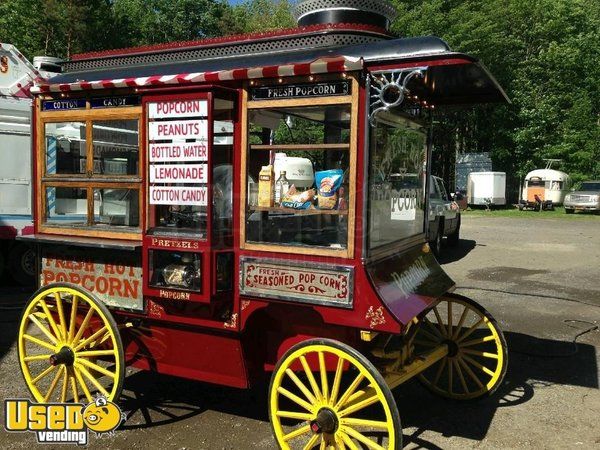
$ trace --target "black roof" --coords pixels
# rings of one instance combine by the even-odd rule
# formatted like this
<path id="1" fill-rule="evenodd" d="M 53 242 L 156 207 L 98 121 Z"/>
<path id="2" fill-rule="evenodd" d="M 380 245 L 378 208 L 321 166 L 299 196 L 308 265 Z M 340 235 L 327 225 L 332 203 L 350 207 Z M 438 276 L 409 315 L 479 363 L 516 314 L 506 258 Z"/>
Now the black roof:
<path id="1" fill-rule="evenodd" d="M 431 65 L 429 71 L 430 77 L 428 83 L 432 88 L 428 95 L 434 103 L 443 104 L 491 102 L 509 101 L 506 95 L 491 74 L 474 58 L 451 51 L 448 45 L 440 38 L 429 36 L 424 37 L 392 39 L 357 45 L 280 51 L 231 57 L 208 58 L 176 62 L 165 62 L 81 71 L 75 71 L 61 74 L 47 81 L 52 84 L 152 76 L 172 75 L 185 73 L 214 72 L 227 70 L 312 62 L 320 58 L 336 56 L 363 58 L 367 67 L 388 63 L 413 61 L 417 62 L 422 61 L 427 66 L 426 62 L 445 60 L 462 60 L 463 64 L 447 64 Z"/>

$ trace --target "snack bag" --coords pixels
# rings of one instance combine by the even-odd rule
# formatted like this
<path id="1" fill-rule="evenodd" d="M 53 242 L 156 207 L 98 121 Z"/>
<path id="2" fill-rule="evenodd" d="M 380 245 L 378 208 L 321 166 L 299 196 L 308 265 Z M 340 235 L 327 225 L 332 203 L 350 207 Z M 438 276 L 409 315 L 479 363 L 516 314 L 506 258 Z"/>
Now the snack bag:
<path id="1" fill-rule="evenodd" d="M 312 208 L 312 203 L 314 199 L 315 195 L 315 191 L 312 189 L 302 192 L 298 192 L 295 186 L 293 184 L 288 191 L 284 196 L 281 203 L 283 207 L 288 208 L 302 210 L 308 209 Z"/>
<path id="2" fill-rule="evenodd" d="M 316 183 L 318 191 L 318 205 L 319 209 L 330 210 L 336 209 L 338 201 L 338 191 L 342 183 L 344 172 L 340 169 L 336 169 L 334 170 L 330 170 L 318 172 L 315 175 Z"/>

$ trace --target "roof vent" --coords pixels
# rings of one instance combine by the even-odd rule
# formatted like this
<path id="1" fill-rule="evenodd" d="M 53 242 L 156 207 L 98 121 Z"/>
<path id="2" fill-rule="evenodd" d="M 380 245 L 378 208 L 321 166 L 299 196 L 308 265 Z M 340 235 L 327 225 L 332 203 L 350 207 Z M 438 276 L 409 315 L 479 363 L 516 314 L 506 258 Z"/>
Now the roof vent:
<path id="1" fill-rule="evenodd" d="M 370 25 L 379 27 L 389 30 L 390 24 L 397 16 L 397 11 L 388 1 L 384 0 L 305 0 L 298 3 L 294 9 L 294 15 L 300 26 L 307 26 L 321 24 L 327 24 L 348 23 Z"/>

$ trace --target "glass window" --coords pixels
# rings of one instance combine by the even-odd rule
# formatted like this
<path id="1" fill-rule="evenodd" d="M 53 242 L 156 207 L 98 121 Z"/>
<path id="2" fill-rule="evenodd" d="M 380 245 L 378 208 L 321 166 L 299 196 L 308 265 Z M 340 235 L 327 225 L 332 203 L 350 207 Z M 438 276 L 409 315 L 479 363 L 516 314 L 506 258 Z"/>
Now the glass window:
<path id="1" fill-rule="evenodd" d="M 87 225 L 88 208 L 87 190 L 82 188 L 62 187 L 46 187 L 46 211 L 47 223 L 53 224 L 76 225 Z"/>
<path id="2" fill-rule="evenodd" d="M 436 178 L 435 181 L 438 187 L 440 195 L 442 200 L 447 201 L 448 201 L 448 195 L 444 184 L 442 180 Z"/>
<path id="3" fill-rule="evenodd" d="M 106 225 L 136 227 L 140 226 L 139 219 L 139 191 L 136 189 L 94 189 L 94 223 L 98 225 Z"/>
<path id="4" fill-rule="evenodd" d="M 249 147 L 247 161 L 247 191 L 246 238 L 248 242 L 276 244 L 291 246 L 316 246 L 334 249 L 348 248 L 348 211 L 351 109 L 349 104 L 328 106 L 292 107 L 253 109 L 249 111 Z"/>
<path id="5" fill-rule="evenodd" d="M 46 173 L 49 175 L 74 175 L 86 173 L 86 124 L 83 122 L 62 122 L 58 123 L 48 123 L 45 125 L 46 147 Z"/>
<path id="6" fill-rule="evenodd" d="M 151 232 L 166 235 L 176 234 L 181 232 L 188 233 L 194 233 L 197 238 L 206 239 L 207 211 L 206 206 L 199 206 L 175 204 L 166 204 L 162 205 L 157 205 L 155 209 L 155 227 Z M 161 194 L 156 193 L 161 189 L 155 188 L 151 194 L 161 201 L 172 203 L 182 203 L 181 197 L 184 195 L 188 197 L 194 196 L 192 189 L 182 185 L 174 185 L 169 187 L 168 192 Z M 203 195 L 206 196 L 205 190 Z"/>
<path id="7" fill-rule="evenodd" d="M 424 233 L 425 217 L 424 209 L 425 201 L 425 194 L 427 138 L 424 129 L 414 122 L 392 114 L 381 114 L 376 127 L 372 131 L 372 137 L 370 145 L 369 198 L 369 221 L 368 236 L 369 248 L 373 249 L 409 237 Z M 436 193 L 432 184 L 431 193 Z"/>
<path id="8" fill-rule="evenodd" d="M 545 181 L 538 177 L 533 177 L 527 182 L 528 186 L 529 187 L 545 187 Z"/>
<path id="9" fill-rule="evenodd" d="M 202 274 L 201 257 L 200 253 L 179 252 L 156 250 L 150 250 L 149 254 L 150 264 L 150 286 L 157 288 L 179 289 L 180 290 L 200 292 L 201 288 Z"/>
<path id="10" fill-rule="evenodd" d="M 600 182 L 583 182 L 579 190 L 582 191 L 600 191 Z"/>
<path id="11" fill-rule="evenodd" d="M 94 164 L 93 169 L 94 174 L 115 176 L 122 175 L 132 175 L 134 176 L 139 174 L 139 122 L 136 118 L 135 120 L 125 120 L 93 121 L 92 126 Z"/>
<path id="12" fill-rule="evenodd" d="M 431 199 L 441 199 L 441 195 L 440 192 L 441 192 L 435 178 L 432 177 L 431 180 L 429 188 L 430 196 Z"/>
<path id="13" fill-rule="evenodd" d="M 233 205 L 233 165 L 234 123 L 234 101 L 222 99 L 215 99 L 213 114 L 214 124 L 212 161 L 213 163 L 213 243 L 220 244 L 232 245 Z"/>
<path id="14" fill-rule="evenodd" d="M 140 221 L 140 208 L 139 193 L 141 188 L 139 148 L 139 113 L 128 111 L 123 113 L 123 119 L 114 118 L 117 112 L 109 108 L 94 112 L 98 119 L 77 120 L 82 114 L 76 110 L 68 113 L 74 117 L 72 121 L 44 122 L 44 146 L 40 151 L 40 156 L 45 165 L 41 187 L 46 196 L 46 210 L 41 222 L 56 228 L 62 225 L 102 228 L 107 231 L 114 231 L 139 233 Z M 109 114 L 112 120 L 101 120 Z M 74 177 L 78 181 L 74 188 Z M 86 234 L 78 230 L 79 235 Z"/>

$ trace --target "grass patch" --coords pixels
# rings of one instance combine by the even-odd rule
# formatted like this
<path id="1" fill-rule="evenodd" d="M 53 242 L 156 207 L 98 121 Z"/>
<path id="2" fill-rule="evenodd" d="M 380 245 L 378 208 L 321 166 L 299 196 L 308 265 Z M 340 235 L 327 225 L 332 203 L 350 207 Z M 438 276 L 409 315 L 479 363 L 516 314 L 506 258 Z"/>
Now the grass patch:
<path id="1" fill-rule="evenodd" d="M 506 217 L 544 219 L 586 220 L 600 220 L 600 216 L 589 212 L 576 212 L 573 214 L 566 214 L 563 206 L 559 206 L 550 211 L 540 211 L 542 212 L 527 210 L 520 211 L 516 208 L 511 207 L 501 208 L 494 208 L 490 210 L 483 208 L 469 209 L 462 212 L 462 215 L 476 217 Z"/>

